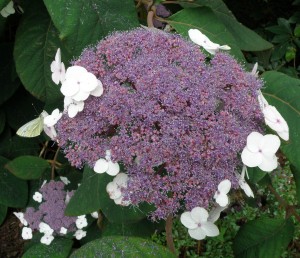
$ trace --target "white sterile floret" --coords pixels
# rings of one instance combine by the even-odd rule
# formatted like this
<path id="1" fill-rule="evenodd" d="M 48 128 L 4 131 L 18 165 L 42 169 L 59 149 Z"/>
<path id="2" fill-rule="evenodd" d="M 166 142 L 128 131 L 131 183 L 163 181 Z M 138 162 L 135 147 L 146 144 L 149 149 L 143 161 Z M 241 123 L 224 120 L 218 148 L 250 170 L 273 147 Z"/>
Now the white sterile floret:
<path id="1" fill-rule="evenodd" d="M 22 235 L 21 233 L 23 239 L 25 240 L 32 239 L 32 229 L 28 227 L 23 227 L 22 231 Z"/>
<path id="2" fill-rule="evenodd" d="M 257 132 L 253 132 L 248 135 L 247 140 L 247 145 L 243 150 L 241 156 L 243 162 L 246 166 L 250 167 L 254 167 L 258 166 L 262 170 L 266 172 L 270 172 L 277 168 L 277 158 L 275 155 L 280 145 L 280 140 L 278 136 L 269 134 L 264 136 Z"/>
<path id="3" fill-rule="evenodd" d="M 55 59 L 51 64 L 50 68 L 51 68 L 52 75 L 52 79 L 54 83 L 58 85 L 60 81 L 61 83 L 64 81 L 65 77 L 65 67 L 63 62 L 61 62 L 61 52 L 59 47 L 56 53 L 55 58 Z"/>
<path id="4" fill-rule="evenodd" d="M 98 79 L 93 74 L 89 72 L 84 68 L 80 66 L 72 66 L 67 69 L 65 77 L 65 81 L 63 82 L 60 90 L 64 96 L 69 97 L 76 101 L 83 101 L 87 99 L 92 91 L 93 91 L 97 88 L 98 84 Z"/>
<path id="5" fill-rule="evenodd" d="M 208 221 L 209 214 L 204 208 L 200 207 L 194 207 L 191 212 L 185 212 L 181 215 L 180 220 L 183 225 L 188 228 L 188 232 L 191 237 L 195 239 L 200 240 L 204 239 L 206 236 L 213 237 L 219 235 L 219 230 L 216 225 L 212 224 L 214 223 L 210 221 Z"/>
<path id="6" fill-rule="evenodd" d="M 228 205 L 223 207 L 218 205 L 213 209 L 209 212 L 208 222 L 209 221 L 213 223 L 219 219 L 221 212 L 228 208 Z"/>
<path id="7" fill-rule="evenodd" d="M 69 117 L 72 118 L 76 116 L 78 112 L 81 112 L 83 110 L 84 106 L 84 102 L 82 101 L 76 101 L 69 97 L 65 97 L 64 100 L 64 110 L 67 110 L 68 114 Z"/>
<path id="8" fill-rule="evenodd" d="M 74 235 L 77 240 L 81 240 L 82 238 L 86 236 L 86 231 L 84 231 L 80 229 L 76 231 Z"/>
<path id="9" fill-rule="evenodd" d="M 53 235 L 51 234 L 47 234 L 45 233 L 44 235 L 40 240 L 41 243 L 46 245 L 50 245 L 51 243 L 54 239 Z"/>
<path id="10" fill-rule="evenodd" d="M 15 12 L 14 5 L 13 1 L 10 1 L 0 12 L 1 15 L 5 18 L 9 16 L 10 14 L 14 14 Z"/>
<path id="11" fill-rule="evenodd" d="M 265 123 L 272 129 L 277 132 L 277 133 L 283 140 L 288 141 L 289 139 L 289 128 L 286 121 L 285 120 L 274 106 L 268 105 L 263 110 L 264 117 L 265 119 Z"/>
<path id="12" fill-rule="evenodd" d="M 20 212 L 13 212 L 13 213 L 20 221 L 25 227 L 26 225 L 27 227 L 28 223 L 25 219 L 24 217 L 24 213 Z"/>
<path id="13" fill-rule="evenodd" d="M 33 196 L 33 200 L 37 201 L 37 202 L 41 203 L 43 198 L 41 197 L 43 197 L 41 193 L 37 192 L 35 192 Z"/>
<path id="14" fill-rule="evenodd" d="M 67 229 L 63 227 L 61 227 L 60 232 L 60 234 L 64 234 L 63 235 L 67 234 Z"/>
<path id="15" fill-rule="evenodd" d="M 221 181 L 218 186 L 218 190 L 216 192 L 214 196 L 214 198 L 219 205 L 223 207 L 227 206 L 229 203 L 229 199 L 227 195 L 230 190 L 231 186 L 231 182 L 227 179 L 222 181 Z"/>
<path id="16" fill-rule="evenodd" d="M 44 119 L 44 123 L 47 127 L 51 127 L 55 125 L 62 116 L 62 113 L 59 112 L 59 109 L 56 109 L 52 111 L 51 115 L 46 116 Z"/>
<path id="17" fill-rule="evenodd" d="M 241 175 L 240 176 L 239 181 L 238 181 L 240 186 L 248 197 L 253 197 L 254 199 L 254 195 L 252 190 L 245 180 L 245 174 L 247 171 L 247 169 L 245 165 L 244 164 Z"/>
<path id="18" fill-rule="evenodd" d="M 70 184 L 71 183 L 68 179 L 67 177 L 60 176 L 60 180 L 66 185 Z"/>
<path id="19" fill-rule="evenodd" d="M 112 176 L 114 176 L 118 174 L 120 170 L 119 164 L 116 162 L 112 162 L 110 159 L 106 160 L 108 159 L 99 158 L 101 159 L 97 160 L 94 166 L 94 171 L 97 173 L 106 173 Z"/>
<path id="20" fill-rule="evenodd" d="M 54 231 L 49 225 L 43 222 L 42 221 L 39 225 L 39 232 L 42 233 L 49 235 L 52 235 Z"/>
<path id="21" fill-rule="evenodd" d="M 96 80 L 98 81 L 97 87 L 92 91 L 90 93 L 92 96 L 99 97 L 103 94 L 103 86 L 101 81 L 100 80 Z"/>
<path id="22" fill-rule="evenodd" d="M 122 189 L 127 187 L 128 177 L 128 175 L 124 173 L 119 173 L 114 179 L 113 181 L 107 184 L 106 190 L 110 197 L 110 198 L 114 200 L 114 201 L 117 205 L 126 206 L 130 205 L 132 203 L 128 200 L 124 200 L 124 197 L 122 193 Z"/>
<path id="23" fill-rule="evenodd" d="M 82 216 L 78 216 L 75 223 L 76 223 L 76 227 L 79 229 L 81 229 L 87 226 L 88 225 L 87 220 L 85 215 L 80 215 Z"/>
<path id="24" fill-rule="evenodd" d="M 196 44 L 202 47 L 208 52 L 213 55 L 215 55 L 215 53 L 221 49 L 224 50 L 230 50 L 231 48 L 227 45 L 222 45 L 222 46 L 209 40 L 209 38 L 198 30 L 199 29 L 190 29 L 188 32 L 190 39 Z"/>
<path id="25" fill-rule="evenodd" d="M 91 213 L 90 214 L 93 218 L 98 219 L 99 215 L 97 211 Z"/>

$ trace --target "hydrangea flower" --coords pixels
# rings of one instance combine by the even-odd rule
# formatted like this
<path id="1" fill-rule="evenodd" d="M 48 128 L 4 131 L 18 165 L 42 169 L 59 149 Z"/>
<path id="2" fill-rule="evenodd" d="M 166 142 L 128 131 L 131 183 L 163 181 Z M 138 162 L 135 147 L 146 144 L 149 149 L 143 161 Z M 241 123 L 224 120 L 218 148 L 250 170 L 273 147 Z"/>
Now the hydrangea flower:
<path id="1" fill-rule="evenodd" d="M 226 50 L 230 50 L 231 48 L 227 45 L 222 45 L 222 46 L 209 40 L 209 38 L 198 30 L 199 29 L 190 29 L 188 32 L 190 39 L 196 44 L 202 47 L 208 52 L 214 56 L 219 49 Z"/>
<path id="2" fill-rule="evenodd" d="M 33 200 L 37 201 L 37 202 L 41 203 L 43 198 L 42 194 L 38 192 L 35 192 L 33 196 Z"/>
<path id="3" fill-rule="evenodd" d="M 58 85 L 61 81 L 62 84 L 65 78 L 65 67 L 63 62 L 61 62 L 61 52 L 59 47 L 56 53 L 55 58 L 55 59 L 51 64 L 50 68 L 51 68 L 52 75 L 52 79 L 54 83 Z"/>
<path id="4" fill-rule="evenodd" d="M 59 112 L 59 109 L 56 109 L 52 111 L 51 115 L 49 115 L 45 117 L 44 118 L 44 124 L 48 127 L 53 127 L 58 121 L 62 116 L 62 113 Z"/>
<path id="5" fill-rule="evenodd" d="M 270 172 L 277 168 L 277 158 L 275 155 L 280 146 L 280 140 L 278 136 L 269 134 L 264 136 L 257 132 L 251 132 L 247 138 L 247 145 L 243 150 L 241 156 L 243 162 L 246 166 L 250 167 L 254 167 L 258 166 L 262 170 L 266 172 Z"/>
<path id="6" fill-rule="evenodd" d="M 81 215 L 83 216 L 78 216 L 75 223 L 76 223 L 76 227 L 79 229 L 81 229 L 87 226 L 88 225 L 87 220 L 85 215 Z"/>
<path id="7" fill-rule="evenodd" d="M 99 215 L 97 211 L 96 211 L 94 212 L 93 212 L 90 214 L 93 218 L 98 219 Z"/>
<path id="8" fill-rule="evenodd" d="M 54 240 L 54 236 L 50 234 L 44 234 L 43 237 L 41 237 L 40 241 L 41 243 L 46 245 L 50 245 L 53 240 Z"/>
<path id="9" fill-rule="evenodd" d="M 97 173 L 106 173 L 112 176 L 114 176 L 118 174 L 120 170 L 120 167 L 118 163 L 116 162 L 112 162 L 111 160 L 111 156 L 110 152 L 106 152 L 106 156 L 105 159 L 101 158 L 98 160 L 96 162 L 94 166 L 94 171 Z"/>
<path id="10" fill-rule="evenodd" d="M 114 200 L 114 201 L 117 205 L 126 206 L 130 205 L 130 201 L 128 200 L 124 200 L 124 194 L 122 193 L 122 189 L 126 189 L 128 181 L 128 175 L 127 175 L 124 173 L 119 173 L 114 179 L 113 181 L 107 184 L 106 190 L 110 197 L 110 198 Z"/>
<path id="11" fill-rule="evenodd" d="M 86 236 L 86 231 L 81 230 L 83 229 L 78 229 L 75 233 L 74 235 L 77 240 L 81 240 L 82 238 Z"/>
<path id="12" fill-rule="evenodd" d="M 188 232 L 191 237 L 197 240 L 201 240 L 208 236 L 212 237 L 220 235 L 219 234 L 219 230 L 216 225 L 212 224 L 214 223 L 210 221 L 208 221 L 209 215 L 207 211 L 204 208 L 200 207 L 196 207 L 191 210 L 191 212 L 185 212 L 181 215 L 180 220 L 183 225 L 188 228 Z"/>
<path id="13" fill-rule="evenodd" d="M 84 102 L 82 101 L 76 101 L 69 97 L 65 97 L 64 100 L 64 109 L 67 110 L 68 116 L 71 118 L 75 117 L 77 114 L 77 113 L 82 111 L 84 107 Z"/>
<path id="14" fill-rule="evenodd" d="M 44 233 L 48 235 L 52 235 L 54 231 L 49 225 L 43 222 L 42 221 L 39 225 L 39 231 L 42 233 Z"/>
<path id="15" fill-rule="evenodd" d="M 65 227 L 61 227 L 60 232 L 62 235 L 68 234 L 67 233 L 67 229 Z"/>
<path id="16" fill-rule="evenodd" d="M 234 189 L 239 188 L 239 179 L 236 175 L 237 169 L 242 165 L 240 155 L 246 144 L 246 138 L 253 131 L 262 131 L 263 115 L 257 102 L 258 92 L 262 86 L 262 81 L 249 73 L 228 54 L 218 51 L 211 58 L 208 65 L 206 57 L 195 44 L 176 35 L 157 30 L 137 29 L 127 32 L 117 32 L 100 41 L 97 46 L 85 49 L 81 56 L 71 65 L 83 67 L 103 83 L 104 91 L 100 98 L 91 96 L 84 101 L 84 109 L 71 119 L 66 112 L 55 126 L 58 134 L 57 140 L 72 165 L 81 168 L 86 164 L 102 173 L 107 171 L 109 162 L 106 157 L 106 150 L 112 150 L 111 162 L 121 164 L 126 169 L 126 173 L 130 179 L 126 188 L 122 189 L 122 195 L 134 205 L 144 202 L 152 204 L 157 208 L 151 215 L 153 219 L 163 219 L 181 209 L 190 210 L 195 207 L 208 208 L 212 200 L 219 183 L 225 178 L 230 181 Z"/>
<path id="17" fill-rule="evenodd" d="M 22 231 L 22 235 L 21 233 L 23 239 L 25 240 L 32 239 L 32 229 L 28 227 L 23 227 Z"/>
<path id="18" fill-rule="evenodd" d="M 227 195 L 229 193 L 231 186 L 231 182 L 227 179 L 225 180 L 224 180 L 218 185 L 218 189 L 215 194 L 214 197 L 214 198 L 218 204 L 222 207 L 224 207 L 228 205 L 229 201 L 229 199 Z"/>

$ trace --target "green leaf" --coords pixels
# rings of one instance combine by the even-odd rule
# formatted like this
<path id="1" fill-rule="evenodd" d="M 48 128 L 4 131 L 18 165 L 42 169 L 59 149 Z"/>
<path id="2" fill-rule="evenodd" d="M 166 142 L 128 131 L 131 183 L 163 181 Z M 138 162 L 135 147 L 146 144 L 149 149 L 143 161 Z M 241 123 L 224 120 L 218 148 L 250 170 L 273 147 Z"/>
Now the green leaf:
<path id="1" fill-rule="evenodd" d="M 169 258 L 176 257 L 166 248 L 162 246 L 158 245 L 151 241 L 140 238 L 128 237 L 115 236 L 113 237 L 106 237 L 92 241 L 82 247 L 76 251 L 70 256 L 71 258 L 84 257 L 88 258 L 97 257 L 114 257 L 118 258 L 120 257 L 129 258 L 133 257 L 154 258 L 152 257 Z"/>
<path id="2" fill-rule="evenodd" d="M 294 59 L 296 58 L 296 49 L 293 47 L 289 47 L 287 50 L 286 55 L 285 53 L 285 58 L 287 62 L 289 62 Z"/>
<path id="3" fill-rule="evenodd" d="M 0 203 L 0 225 L 2 224 L 6 217 L 7 213 L 7 206 L 1 205 Z"/>
<path id="4" fill-rule="evenodd" d="M 11 0 L 0 0 L 0 10 L 2 10 L 10 1 Z"/>
<path id="5" fill-rule="evenodd" d="M 46 9 L 43 5 L 43 1 L 35 0 L 30 3 L 31 5 L 26 12 L 25 12 L 17 30 L 15 43 L 14 54 L 17 72 L 26 89 L 37 98 L 43 101 L 52 102 L 62 99 L 62 95 L 60 92 L 60 87 L 52 83 L 50 66 L 54 58 L 58 47 L 63 48 L 58 37 L 58 32 L 51 21 Z M 61 53 L 65 53 L 63 49 Z"/>
<path id="6" fill-rule="evenodd" d="M 51 168 L 50 167 L 49 163 L 45 160 L 41 158 L 34 156 L 20 156 L 11 161 L 6 164 L 5 168 L 7 169 L 16 176 L 22 179 L 28 180 L 40 178 L 47 168 Z"/>
<path id="7" fill-rule="evenodd" d="M 234 38 L 238 46 L 241 50 L 248 51 L 262 51 L 267 50 L 273 47 L 269 42 L 265 40 L 255 32 L 249 29 L 237 21 L 235 17 L 222 0 L 196 0 L 192 2 L 191 1 L 190 6 L 193 7 L 205 6 L 210 7 L 215 14 L 220 20 L 224 25 L 228 31 Z"/>
<path id="8" fill-rule="evenodd" d="M 251 167 L 247 168 L 248 174 L 251 182 L 253 183 L 257 183 L 264 178 L 267 174 L 267 173 L 261 170 L 258 167 L 250 168 Z"/>
<path id="9" fill-rule="evenodd" d="M 84 48 L 99 41 L 113 31 L 118 31 L 127 30 L 139 26 L 136 10 L 134 5 L 134 1 L 128 0 L 122 0 L 122 4 L 118 1 L 94 0 L 89 1 L 81 0 L 43 0 L 56 27 L 60 32 L 60 38 L 65 41 L 71 53 L 76 56 L 80 54 Z"/>
<path id="10" fill-rule="evenodd" d="M 283 18 L 278 18 L 278 20 L 277 21 L 279 26 L 284 29 L 286 33 L 292 34 L 292 31 L 289 21 Z"/>
<path id="11" fill-rule="evenodd" d="M 55 238 L 52 243 L 48 246 L 40 243 L 34 245 L 30 248 L 23 254 L 22 258 L 33 258 L 31 257 L 38 258 L 65 258 L 69 257 L 69 254 L 71 250 L 73 244 L 73 240 L 59 238 Z"/>
<path id="12" fill-rule="evenodd" d="M 108 219 L 109 221 L 119 223 L 130 223 L 138 221 L 146 217 L 147 213 L 150 209 L 149 205 L 145 204 L 141 204 L 138 208 L 130 207 L 132 206 L 124 207 L 115 204 L 106 191 L 106 185 L 113 180 L 113 177 L 106 174 L 99 174 L 95 173 L 92 169 L 86 166 L 84 170 L 83 179 L 82 183 L 77 190 L 67 206 L 65 214 L 69 216 L 76 216 L 93 212 L 97 210 L 101 209 L 104 214 Z"/>
<path id="13" fill-rule="evenodd" d="M 10 161 L 5 158 L 0 156 L 0 204 L 10 207 L 18 208 L 22 208 L 26 206 L 28 195 L 28 189 L 27 182 L 16 177 L 4 168 L 4 166 L 8 161 Z"/>
<path id="14" fill-rule="evenodd" d="M 5 113 L 1 108 L 0 113 L 0 134 L 2 133 L 5 127 L 6 119 Z"/>
<path id="15" fill-rule="evenodd" d="M 294 36 L 296 37 L 300 37 L 300 25 L 297 25 L 294 30 Z"/>
<path id="16" fill-rule="evenodd" d="M 298 169 L 294 166 L 292 164 L 290 167 L 293 174 L 294 179 L 296 186 L 296 197 L 299 205 L 300 203 L 300 169 Z"/>
<path id="17" fill-rule="evenodd" d="M 198 29 L 208 37 L 212 41 L 221 45 L 229 45 L 231 48 L 230 53 L 241 60 L 245 59 L 244 58 L 242 53 L 237 45 L 237 43 L 231 34 L 226 28 L 216 15 L 208 8 L 204 7 L 199 7 L 201 8 L 185 9 L 181 10 L 168 18 L 168 22 L 177 32 L 186 37 L 188 37 L 188 30 L 193 28 L 194 29 Z"/>
<path id="18" fill-rule="evenodd" d="M 284 144 L 282 144 L 281 149 L 286 156 L 293 165 L 300 169 L 300 139 L 299 135 L 300 129 L 300 101 L 299 103 L 300 95 L 300 80 L 275 71 L 271 71 L 263 74 L 262 78 L 265 82 L 265 89 L 263 90 L 263 94 L 269 103 L 271 105 L 275 106 L 280 113 L 287 122 L 289 128 L 289 132 L 290 138 L 288 142 Z"/>
<path id="19" fill-rule="evenodd" d="M 4 43 L 0 44 L 0 50 L 1 54 L 0 63 L 1 70 L 0 71 L 0 79 L 1 83 L 0 90 L 1 88 L 0 101 L 0 105 L 2 104 L 12 96 L 19 86 L 20 82 L 16 75 L 14 62 L 13 59 L 13 45 L 10 43 Z"/>
<path id="20" fill-rule="evenodd" d="M 294 226 L 292 220 L 277 219 L 263 218 L 258 219 L 254 220 L 247 223 L 240 228 L 234 240 L 233 246 L 233 250 L 236 257 L 241 258 L 264 258 L 268 257 L 272 258 L 281 257 L 282 252 L 286 249 L 290 241 L 292 240 L 294 232 Z"/>

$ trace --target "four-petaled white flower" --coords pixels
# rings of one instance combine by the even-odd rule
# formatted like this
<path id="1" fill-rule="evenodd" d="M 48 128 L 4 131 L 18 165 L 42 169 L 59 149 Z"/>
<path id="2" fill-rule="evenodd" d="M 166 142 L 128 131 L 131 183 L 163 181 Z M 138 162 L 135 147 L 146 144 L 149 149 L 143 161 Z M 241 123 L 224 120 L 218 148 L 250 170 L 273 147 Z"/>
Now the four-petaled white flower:
<path id="1" fill-rule="evenodd" d="M 111 154 L 109 150 L 107 150 L 106 153 L 105 159 L 103 158 L 99 158 L 101 159 L 97 160 L 94 166 L 94 171 L 97 173 L 106 173 L 112 176 L 114 176 L 118 174 L 120 170 L 119 164 L 116 162 L 112 162 L 111 159 Z"/>
<path id="2" fill-rule="evenodd" d="M 126 206 L 130 205 L 131 202 L 129 200 L 125 201 L 121 190 L 127 187 L 128 179 L 128 175 L 124 173 L 119 173 L 113 180 L 113 181 L 107 184 L 106 189 L 107 193 L 109 194 L 110 198 L 114 200 L 114 201 L 117 205 Z"/>
<path id="3" fill-rule="evenodd" d="M 47 235 L 52 235 L 54 231 L 49 225 L 43 222 L 42 221 L 39 225 L 39 232 L 43 233 Z"/>
<path id="4" fill-rule="evenodd" d="M 63 62 L 61 62 L 61 52 L 59 47 L 56 53 L 55 58 L 55 59 L 51 64 L 50 68 L 51 68 L 52 75 L 52 79 L 54 83 L 58 85 L 60 81 L 62 84 L 65 78 L 65 67 Z"/>
<path id="5" fill-rule="evenodd" d="M 25 240 L 32 239 L 32 229 L 28 227 L 23 227 L 22 232 L 22 238 Z"/>
<path id="6" fill-rule="evenodd" d="M 25 219 L 24 217 L 24 213 L 20 212 L 13 212 L 13 213 L 20 221 L 25 227 L 26 225 L 27 227 L 28 223 Z"/>
<path id="7" fill-rule="evenodd" d="M 67 177 L 60 176 L 60 179 L 65 185 L 69 185 L 67 184 L 71 183 L 68 179 Z"/>
<path id="8" fill-rule="evenodd" d="M 86 236 L 86 231 L 84 231 L 81 229 L 80 229 L 76 231 L 74 235 L 77 240 L 79 240 Z"/>
<path id="9" fill-rule="evenodd" d="M 60 232 L 60 234 L 64 234 L 63 235 L 67 234 L 67 229 L 63 227 L 61 227 Z"/>
<path id="10" fill-rule="evenodd" d="M 272 129 L 277 132 L 277 133 L 283 140 L 288 141 L 289 139 L 289 128 L 286 121 L 284 119 L 278 111 L 274 106 L 268 105 L 263 110 L 264 117 L 265 119 L 265 123 Z"/>
<path id="11" fill-rule="evenodd" d="M 269 134 L 264 136 L 257 132 L 253 132 L 248 135 L 247 140 L 247 145 L 243 150 L 241 156 L 243 162 L 246 166 L 250 167 L 254 167 L 258 166 L 262 170 L 266 172 L 270 172 L 277 168 L 277 158 L 275 155 L 280 145 L 280 140 L 278 136 Z"/>
<path id="12" fill-rule="evenodd" d="M 41 197 L 43 197 L 41 193 L 37 192 L 35 192 L 33 196 L 33 200 L 37 201 L 37 202 L 41 203 L 43 198 Z"/>
<path id="13" fill-rule="evenodd" d="M 231 182 L 227 179 L 222 181 L 221 181 L 218 186 L 218 190 L 215 193 L 214 198 L 219 205 L 223 207 L 227 206 L 229 203 L 229 199 L 227 195 L 230 190 L 231 186 Z"/>
<path id="14" fill-rule="evenodd" d="M 60 90 L 64 96 L 69 97 L 76 101 L 83 101 L 87 99 L 92 91 L 94 91 L 99 85 L 98 78 L 97 80 L 96 76 L 89 72 L 84 68 L 80 66 L 72 66 L 67 69 L 64 82 L 63 82 Z"/>
<path id="15" fill-rule="evenodd" d="M 190 39 L 196 44 L 201 46 L 208 52 L 213 55 L 215 55 L 215 53 L 221 49 L 224 50 L 230 50 L 231 48 L 227 45 L 222 45 L 222 46 L 209 40 L 209 38 L 198 30 L 199 29 L 190 29 L 188 32 Z"/>
<path id="16" fill-rule="evenodd" d="M 200 207 L 196 207 L 191 210 L 191 212 L 185 212 L 181 215 L 180 220 L 183 225 L 188 228 L 188 232 L 191 237 L 198 240 L 202 240 L 203 239 L 207 236 L 213 237 L 219 235 L 219 230 L 216 225 L 215 226 L 213 222 L 209 221 L 208 220 L 209 214 L 204 208 Z"/>
<path id="17" fill-rule="evenodd" d="M 40 240 L 41 243 L 46 245 L 50 245 L 51 243 L 54 239 L 53 235 L 51 234 L 47 234 L 45 233 L 44 235 Z"/>
<path id="18" fill-rule="evenodd" d="M 81 229 L 87 226 L 88 225 L 87 220 L 85 215 L 80 215 L 82 216 L 78 216 L 75 223 L 76 223 L 76 227 L 79 229 Z"/>
<path id="19" fill-rule="evenodd" d="M 238 181 L 240 186 L 248 197 L 253 197 L 254 199 L 254 195 L 252 190 L 245 180 L 245 173 L 247 172 L 247 168 L 244 164 L 241 175 L 240 176 L 239 181 Z"/>
<path id="20" fill-rule="evenodd" d="M 10 14 L 14 14 L 15 12 L 14 5 L 13 1 L 10 1 L 0 12 L 1 15 L 5 18 L 9 16 Z"/>
<path id="21" fill-rule="evenodd" d="M 52 111 L 51 115 L 49 115 L 45 117 L 44 118 L 44 124 L 48 127 L 53 127 L 58 121 L 62 116 L 62 113 L 60 113 L 58 108 Z"/>
<path id="22" fill-rule="evenodd" d="M 93 218 L 98 219 L 99 215 L 97 211 L 91 213 L 90 214 Z"/>

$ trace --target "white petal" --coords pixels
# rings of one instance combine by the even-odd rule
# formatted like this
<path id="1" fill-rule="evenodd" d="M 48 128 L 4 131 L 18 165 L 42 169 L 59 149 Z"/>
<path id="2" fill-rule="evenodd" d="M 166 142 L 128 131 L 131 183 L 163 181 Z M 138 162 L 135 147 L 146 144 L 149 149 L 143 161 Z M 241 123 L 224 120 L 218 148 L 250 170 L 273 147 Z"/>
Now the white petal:
<path id="1" fill-rule="evenodd" d="M 106 190 L 109 195 L 111 199 L 115 199 L 120 198 L 122 194 L 120 190 L 115 182 L 111 182 L 107 184 L 106 189 Z"/>
<path id="2" fill-rule="evenodd" d="M 55 61 L 58 62 L 56 63 L 60 65 L 61 61 L 61 53 L 60 48 L 58 48 L 55 56 Z"/>
<path id="3" fill-rule="evenodd" d="M 120 170 L 119 164 L 117 162 L 113 163 L 114 162 L 110 161 L 108 163 L 108 168 L 106 172 L 108 174 L 112 176 L 114 176 L 118 174 Z"/>
<path id="4" fill-rule="evenodd" d="M 79 111 L 77 106 L 73 104 L 70 104 L 68 107 L 68 116 L 71 118 L 75 117 Z"/>
<path id="5" fill-rule="evenodd" d="M 67 97 L 71 97 L 75 95 L 75 94 L 79 92 L 80 88 L 76 81 L 74 83 L 74 80 L 65 80 L 62 84 L 62 85 L 60 89 L 60 90 L 63 95 Z"/>
<path id="6" fill-rule="evenodd" d="M 22 238 L 25 240 L 32 239 L 32 229 L 28 227 L 23 227 L 22 232 Z"/>
<path id="7" fill-rule="evenodd" d="M 84 77 L 84 82 L 82 90 L 87 91 L 85 92 L 90 92 L 96 89 L 98 85 L 98 80 L 95 75 L 89 72 L 87 72 Z"/>
<path id="8" fill-rule="evenodd" d="M 280 146 L 280 141 L 279 137 L 275 135 L 268 134 L 264 136 L 261 143 L 260 144 L 260 148 L 263 154 L 264 153 L 270 153 L 275 154 L 279 148 Z"/>
<path id="9" fill-rule="evenodd" d="M 259 146 L 263 138 L 263 135 L 257 132 L 252 132 L 248 135 L 247 140 L 247 145 L 246 145 L 249 151 L 254 152 L 258 152 L 259 150 Z"/>
<path id="10" fill-rule="evenodd" d="M 115 204 L 122 206 L 128 206 L 132 203 L 129 201 L 125 201 L 123 200 L 123 196 L 119 197 L 121 198 L 114 199 Z"/>
<path id="11" fill-rule="evenodd" d="M 113 182 L 116 183 L 117 186 L 120 187 L 127 187 L 128 175 L 124 173 L 120 173 L 114 178 Z"/>
<path id="12" fill-rule="evenodd" d="M 52 76 L 52 80 L 57 86 L 59 84 L 60 80 L 60 74 L 59 73 L 55 71 L 55 72 L 52 73 L 51 78 Z"/>
<path id="13" fill-rule="evenodd" d="M 48 245 L 52 244 L 51 243 L 54 239 L 54 237 L 52 235 L 46 234 L 40 239 L 41 244 L 42 243 Z"/>
<path id="14" fill-rule="evenodd" d="M 109 167 L 109 166 L 108 162 L 104 159 L 100 158 L 102 159 L 97 160 L 94 166 L 94 171 L 97 173 L 103 173 L 107 171 Z"/>
<path id="15" fill-rule="evenodd" d="M 87 72 L 87 71 L 84 67 L 78 66 L 72 66 L 68 68 L 66 72 L 66 80 L 70 79 L 74 80 L 72 79 L 82 78 Z"/>
<path id="16" fill-rule="evenodd" d="M 224 50 L 229 50 L 232 48 L 227 45 L 222 45 L 218 48 Z"/>
<path id="17" fill-rule="evenodd" d="M 226 194 L 230 191 L 231 186 L 231 182 L 227 179 L 226 179 L 222 181 L 221 181 L 218 186 L 218 190 L 223 193 Z"/>
<path id="18" fill-rule="evenodd" d="M 91 213 L 90 214 L 93 218 L 98 219 L 99 215 L 97 211 Z"/>
<path id="19" fill-rule="evenodd" d="M 266 172 L 270 172 L 277 168 L 278 165 L 277 158 L 274 154 L 272 157 L 268 157 L 264 155 L 263 154 L 263 159 L 261 164 L 258 167 L 262 170 Z"/>
<path id="20" fill-rule="evenodd" d="M 65 97 L 64 100 L 64 108 L 66 109 L 69 105 L 73 103 L 73 101 L 71 97 Z"/>
<path id="21" fill-rule="evenodd" d="M 100 80 L 98 80 L 98 84 L 96 88 L 92 91 L 90 93 L 92 96 L 99 97 L 103 94 L 103 86 Z"/>
<path id="22" fill-rule="evenodd" d="M 195 229 L 189 229 L 188 232 L 191 237 L 197 240 L 201 240 L 205 238 L 206 236 L 205 232 L 199 227 Z"/>
<path id="23" fill-rule="evenodd" d="M 189 229 L 196 229 L 198 227 L 197 223 L 193 220 L 191 216 L 191 212 L 185 212 L 181 214 L 180 220 L 183 225 Z"/>
<path id="24" fill-rule="evenodd" d="M 61 227 L 60 231 L 60 235 L 61 234 L 65 235 L 67 233 L 67 229 L 63 227 Z"/>
<path id="25" fill-rule="evenodd" d="M 260 107 L 262 111 L 269 105 L 267 101 L 264 97 L 261 91 L 259 89 L 258 94 L 258 100 Z"/>
<path id="26" fill-rule="evenodd" d="M 288 141 L 289 139 L 289 131 L 288 130 L 286 131 L 278 132 L 277 130 L 277 133 L 283 140 Z"/>
<path id="27" fill-rule="evenodd" d="M 50 139 L 55 141 L 55 140 L 57 136 L 56 130 L 55 130 L 54 126 L 50 127 L 48 127 L 45 125 L 44 124 L 43 129 L 45 133 Z"/>
<path id="28" fill-rule="evenodd" d="M 66 185 L 68 185 L 70 182 L 67 177 L 60 176 L 60 180 Z"/>
<path id="29" fill-rule="evenodd" d="M 207 221 L 209 222 L 205 222 L 201 224 L 201 227 L 203 231 L 204 231 L 207 236 L 213 237 L 218 236 L 220 232 L 219 231 L 218 227 L 211 222 Z"/>
<path id="30" fill-rule="evenodd" d="M 81 229 L 80 229 L 76 231 L 74 235 L 77 240 L 79 240 L 86 236 L 86 231 L 84 231 Z"/>
<path id="31" fill-rule="evenodd" d="M 253 76 L 258 77 L 258 72 L 257 71 L 258 67 L 258 63 L 256 62 L 254 65 L 252 70 L 251 73 Z"/>
<path id="32" fill-rule="evenodd" d="M 80 102 L 78 101 L 83 101 L 87 99 L 88 98 L 90 93 L 89 92 L 81 91 L 81 90 L 79 91 L 74 95 L 72 97 L 74 100 Z"/>
<path id="33" fill-rule="evenodd" d="M 219 219 L 221 212 L 227 208 L 229 206 L 222 207 L 218 205 L 218 206 L 211 210 L 209 213 L 208 221 L 212 222 L 213 223 Z"/>
<path id="34" fill-rule="evenodd" d="M 261 164 L 262 160 L 262 154 L 258 152 L 254 153 L 249 151 L 247 147 L 246 146 L 242 152 L 241 156 L 243 164 L 244 164 L 249 167 L 255 167 Z"/>
<path id="35" fill-rule="evenodd" d="M 246 182 L 246 181 L 241 179 L 240 181 L 239 179 L 239 184 L 241 188 L 242 189 L 243 189 L 245 193 L 248 197 L 253 197 L 254 199 L 254 195 L 253 192 L 250 187 Z"/>
<path id="36" fill-rule="evenodd" d="M 215 199 L 218 204 L 223 207 L 227 206 L 229 203 L 229 199 L 227 195 L 223 193 L 218 193 L 220 194 L 215 195 Z"/>
<path id="37" fill-rule="evenodd" d="M 204 208 L 200 207 L 196 207 L 191 210 L 191 217 L 196 223 L 200 223 L 205 222 L 207 221 L 208 217 L 209 216 L 207 211 Z"/>
<path id="38" fill-rule="evenodd" d="M 188 32 L 190 39 L 195 43 L 201 46 L 202 46 L 205 41 L 209 41 L 210 43 L 210 41 L 207 36 L 206 36 L 197 29 L 190 29 Z"/>
<path id="39" fill-rule="evenodd" d="M 60 69 L 60 80 L 62 84 L 65 79 L 65 66 L 63 62 L 61 62 Z"/>

